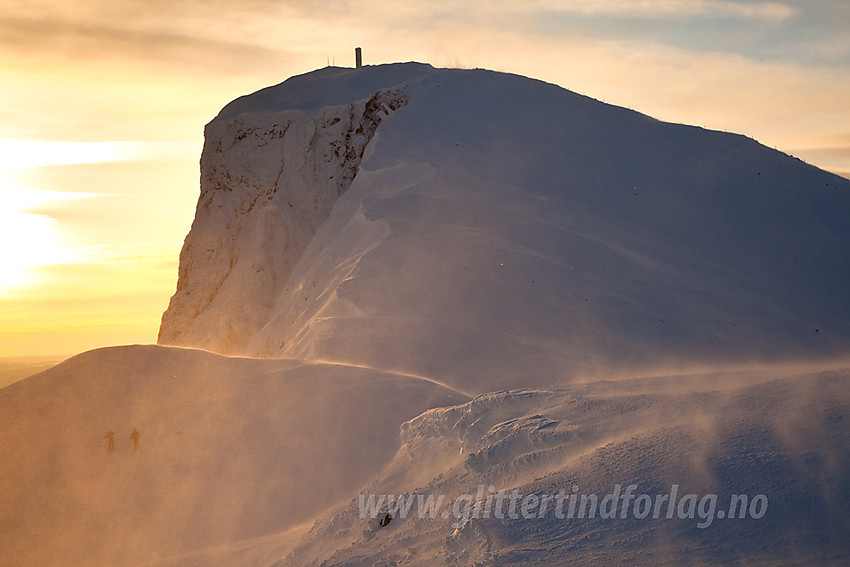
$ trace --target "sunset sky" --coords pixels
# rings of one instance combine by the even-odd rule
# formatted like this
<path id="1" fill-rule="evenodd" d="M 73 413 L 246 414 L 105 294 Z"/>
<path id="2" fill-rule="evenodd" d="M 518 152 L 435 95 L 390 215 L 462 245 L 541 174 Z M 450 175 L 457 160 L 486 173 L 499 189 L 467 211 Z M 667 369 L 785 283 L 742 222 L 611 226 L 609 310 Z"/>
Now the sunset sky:
<path id="1" fill-rule="evenodd" d="M 248 0 L 234 3 L 220 0 L 0 0 L 0 356 L 69 355 L 100 346 L 155 342 L 160 317 L 176 285 L 178 253 L 194 216 L 204 126 L 230 99 L 326 65 L 353 66 L 353 47 L 362 46 L 365 64 L 416 60 L 442 67 L 481 67 L 539 78 L 604 101 L 632 108 L 661 119 L 745 134 L 830 171 L 850 177 L 850 4 L 845 0 L 730 1 L 726 0 L 577 0 L 388 2 L 383 0 Z"/>

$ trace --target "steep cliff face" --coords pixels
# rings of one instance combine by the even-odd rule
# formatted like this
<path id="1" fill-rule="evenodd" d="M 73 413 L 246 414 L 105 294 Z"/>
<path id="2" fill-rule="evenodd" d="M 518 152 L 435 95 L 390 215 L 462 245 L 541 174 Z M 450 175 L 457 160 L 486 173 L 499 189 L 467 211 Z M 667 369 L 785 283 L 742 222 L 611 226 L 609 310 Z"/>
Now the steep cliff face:
<path id="1" fill-rule="evenodd" d="M 318 226 L 328 217 L 335 202 L 349 187 L 356 174 L 365 149 L 381 122 L 408 101 L 402 87 L 376 91 L 369 99 L 322 108 L 317 112 L 286 110 L 274 112 L 247 112 L 217 118 L 207 126 L 201 165 L 201 192 L 192 229 L 182 249 L 177 291 L 163 317 L 158 341 L 165 344 L 195 346 L 223 353 L 233 353 L 266 323 L 266 316 Z"/>

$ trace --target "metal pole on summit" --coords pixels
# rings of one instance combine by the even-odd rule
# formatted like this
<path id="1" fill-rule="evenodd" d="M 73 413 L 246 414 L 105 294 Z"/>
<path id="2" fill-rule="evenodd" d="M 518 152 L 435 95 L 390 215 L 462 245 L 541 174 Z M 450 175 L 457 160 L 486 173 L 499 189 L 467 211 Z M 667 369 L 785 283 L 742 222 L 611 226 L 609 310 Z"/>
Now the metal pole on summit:
<path id="1" fill-rule="evenodd" d="M 362 67 L 362 55 L 361 48 L 356 46 L 355 51 L 355 60 L 356 68 L 358 69 Z"/>

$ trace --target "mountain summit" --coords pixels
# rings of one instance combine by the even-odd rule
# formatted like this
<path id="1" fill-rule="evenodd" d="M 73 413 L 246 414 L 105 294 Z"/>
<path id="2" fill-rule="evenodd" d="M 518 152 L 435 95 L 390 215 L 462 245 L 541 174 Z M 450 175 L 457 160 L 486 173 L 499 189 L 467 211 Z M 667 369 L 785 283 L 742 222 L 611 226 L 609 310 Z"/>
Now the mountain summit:
<path id="1" fill-rule="evenodd" d="M 163 319 L 159 345 L 111 347 L 84 353 L 0 391 L 0 566 L 107 565 L 166 567 L 251 565 L 260 567 L 632 565 L 848 565 L 850 561 L 850 369 L 832 356 L 850 346 L 850 183 L 741 136 L 660 122 L 532 79 L 486 71 L 443 70 L 412 63 L 352 69 L 324 68 L 236 100 L 207 125 L 196 218 L 181 255 L 178 289 Z"/>
<path id="2" fill-rule="evenodd" d="M 226 354 L 323 360 L 433 377 L 471 392 L 565 382 L 576 377 L 682 365 L 832 353 L 850 344 L 850 183 L 746 137 L 664 122 L 532 79 L 492 71 L 437 69 L 416 62 L 349 69 L 324 68 L 230 102 L 207 127 L 196 217 L 181 254 L 178 288 L 162 320 L 160 344 L 198 347 Z"/>

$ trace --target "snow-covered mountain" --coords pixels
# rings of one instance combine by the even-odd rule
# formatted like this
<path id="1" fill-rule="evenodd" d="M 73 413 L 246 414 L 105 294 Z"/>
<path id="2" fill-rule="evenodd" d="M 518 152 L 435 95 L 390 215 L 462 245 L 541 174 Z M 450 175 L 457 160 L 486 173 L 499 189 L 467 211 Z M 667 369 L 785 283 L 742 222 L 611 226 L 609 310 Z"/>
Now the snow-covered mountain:
<path id="1" fill-rule="evenodd" d="M 356 69 L 325 68 L 230 102 L 207 127 L 196 217 L 181 254 L 178 288 L 163 318 L 158 345 L 107 348 L 84 353 L 33 377 L 0 389 L 0 565 L 300 566 L 573 565 L 846 565 L 850 560 L 850 295 L 850 182 L 740 136 L 662 122 L 527 78 L 480 70 L 446 70 L 411 62 Z"/>
<path id="2" fill-rule="evenodd" d="M 560 383 L 581 376 L 606 376 L 662 367 L 830 353 L 850 346 L 850 183 L 742 136 L 665 123 L 528 78 L 480 70 L 444 70 L 413 63 L 351 69 L 326 68 L 231 102 L 207 127 L 197 216 L 182 252 L 178 289 L 163 319 L 159 342 L 248 356 L 299 357 L 361 365 L 433 377 L 470 392 Z"/>

